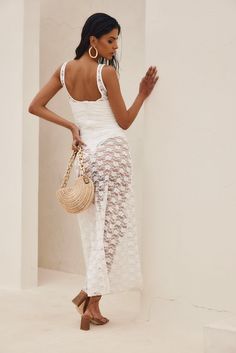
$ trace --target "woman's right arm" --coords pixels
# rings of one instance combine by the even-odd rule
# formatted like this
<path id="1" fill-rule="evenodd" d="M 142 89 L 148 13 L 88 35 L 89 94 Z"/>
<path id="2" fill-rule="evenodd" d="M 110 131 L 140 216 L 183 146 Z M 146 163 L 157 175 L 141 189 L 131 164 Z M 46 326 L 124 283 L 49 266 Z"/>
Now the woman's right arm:
<path id="1" fill-rule="evenodd" d="M 81 144 L 86 145 L 81 139 L 79 127 L 74 123 L 60 116 L 51 110 L 46 106 L 52 98 L 62 87 L 60 76 L 61 64 L 55 71 L 48 81 L 39 91 L 35 96 L 28 107 L 28 111 L 32 114 L 49 121 L 56 124 L 64 127 L 70 130 L 72 134 L 73 139 L 72 148 L 73 150 L 77 150 L 77 146 Z"/>
<path id="2" fill-rule="evenodd" d="M 137 115 L 144 101 L 149 95 L 154 87 L 159 77 L 160 76 L 156 76 L 157 71 L 156 67 L 151 67 L 147 70 L 146 74 L 142 79 L 139 86 L 139 92 L 130 108 L 127 110 L 124 100 L 121 93 L 119 82 L 115 68 L 111 66 L 104 66 L 103 71 L 103 80 L 106 86 L 107 90 L 108 98 L 111 108 L 116 119 L 118 123 L 124 130 L 128 129 L 133 122 Z"/>

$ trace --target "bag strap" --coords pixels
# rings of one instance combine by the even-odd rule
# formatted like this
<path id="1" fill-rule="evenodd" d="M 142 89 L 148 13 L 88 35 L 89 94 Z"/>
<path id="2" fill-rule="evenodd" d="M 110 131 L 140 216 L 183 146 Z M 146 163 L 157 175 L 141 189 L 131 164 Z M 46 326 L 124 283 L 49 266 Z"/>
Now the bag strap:
<path id="1" fill-rule="evenodd" d="M 78 152 L 79 160 L 80 167 L 82 171 L 81 176 L 84 176 L 85 183 L 87 180 L 87 178 L 85 174 L 85 170 L 83 162 L 83 150 L 81 145 L 80 144 L 78 151 L 74 150 L 73 151 L 70 157 L 67 167 L 66 173 L 64 174 L 62 182 L 60 187 L 62 188 L 66 187 L 68 182 L 72 167 L 77 154 Z"/>

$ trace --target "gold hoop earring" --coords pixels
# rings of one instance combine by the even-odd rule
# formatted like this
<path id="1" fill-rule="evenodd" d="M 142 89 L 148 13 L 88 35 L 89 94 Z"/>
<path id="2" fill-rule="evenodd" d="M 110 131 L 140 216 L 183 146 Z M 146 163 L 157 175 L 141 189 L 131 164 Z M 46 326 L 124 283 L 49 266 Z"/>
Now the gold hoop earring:
<path id="1" fill-rule="evenodd" d="M 96 58 L 98 55 L 98 51 L 95 47 L 91 46 L 89 49 L 89 56 L 92 58 Z M 92 56 L 91 53 L 91 49 L 94 48 L 96 52 L 95 56 Z"/>

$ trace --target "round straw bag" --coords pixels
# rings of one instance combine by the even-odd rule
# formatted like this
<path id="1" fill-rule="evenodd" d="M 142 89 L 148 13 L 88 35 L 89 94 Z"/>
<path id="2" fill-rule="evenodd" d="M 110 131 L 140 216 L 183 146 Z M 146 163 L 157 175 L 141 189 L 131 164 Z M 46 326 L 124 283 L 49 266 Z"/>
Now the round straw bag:
<path id="1" fill-rule="evenodd" d="M 60 187 L 56 192 L 56 196 L 59 202 L 66 211 L 70 213 L 78 213 L 88 208 L 94 200 L 94 184 L 92 180 L 85 174 L 85 170 L 83 160 L 82 146 L 80 144 L 79 151 L 73 151 L 68 163 L 67 169 Z M 68 181 L 70 174 L 77 152 L 78 152 L 80 168 L 81 172 L 73 186 L 67 186 Z"/>

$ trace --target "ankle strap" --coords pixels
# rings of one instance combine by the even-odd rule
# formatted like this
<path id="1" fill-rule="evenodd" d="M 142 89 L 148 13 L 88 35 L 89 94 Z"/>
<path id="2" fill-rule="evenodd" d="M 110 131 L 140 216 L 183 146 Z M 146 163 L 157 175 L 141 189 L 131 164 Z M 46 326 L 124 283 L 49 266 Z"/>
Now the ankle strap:
<path id="1" fill-rule="evenodd" d="M 93 296 L 87 296 L 86 300 L 85 298 L 85 303 L 83 309 L 83 314 L 86 311 L 89 304 L 99 301 L 101 299 L 102 295 L 97 295 Z"/>

